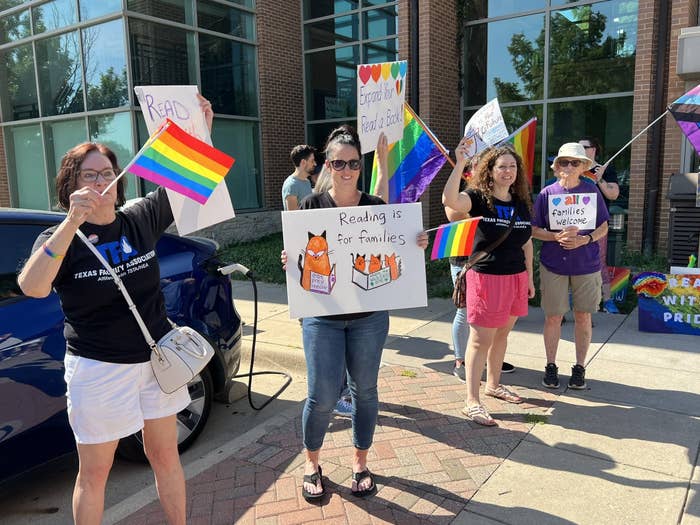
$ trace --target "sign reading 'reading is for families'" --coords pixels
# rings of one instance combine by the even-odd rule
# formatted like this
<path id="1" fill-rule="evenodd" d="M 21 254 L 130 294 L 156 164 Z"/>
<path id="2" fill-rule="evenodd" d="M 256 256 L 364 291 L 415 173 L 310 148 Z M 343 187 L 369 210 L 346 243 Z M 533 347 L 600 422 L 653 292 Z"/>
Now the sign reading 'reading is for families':
<path id="1" fill-rule="evenodd" d="M 282 212 L 284 245 L 287 255 L 287 288 L 290 318 L 353 313 L 424 306 L 427 305 L 424 253 L 417 245 L 416 237 L 423 229 L 420 203 L 348 207 Z"/>
<path id="2" fill-rule="evenodd" d="M 407 61 L 362 65 L 358 65 L 357 88 L 357 129 L 360 139 L 362 152 L 367 153 L 375 150 L 379 135 L 382 131 L 386 136 L 389 144 L 400 140 L 403 135 L 404 120 L 403 105 L 405 97 L 405 83 L 407 68 Z"/>
<path id="3" fill-rule="evenodd" d="M 562 230 L 571 226 L 575 226 L 582 230 L 593 230 L 596 228 L 597 206 L 597 193 L 577 193 L 569 194 L 549 195 L 549 224 L 551 230 Z"/>

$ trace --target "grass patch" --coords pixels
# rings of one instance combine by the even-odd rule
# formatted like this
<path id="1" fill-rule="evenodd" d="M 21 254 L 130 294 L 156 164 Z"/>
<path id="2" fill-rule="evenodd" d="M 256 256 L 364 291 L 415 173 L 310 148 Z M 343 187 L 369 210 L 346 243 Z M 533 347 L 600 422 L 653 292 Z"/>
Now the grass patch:
<path id="1" fill-rule="evenodd" d="M 525 416 L 525 422 L 533 424 L 544 424 L 548 423 L 548 416 L 546 415 L 527 413 Z"/>
<path id="2" fill-rule="evenodd" d="M 400 375 L 404 377 L 408 377 L 413 378 L 417 376 L 417 374 L 415 371 L 407 370 L 402 370 L 400 374 Z"/>
<path id="3" fill-rule="evenodd" d="M 226 263 L 239 263 L 253 271 L 258 281 L 272 283 L 282 284 L 286 282 L 285 273 L 282 269 L 280 261 L 280 253 L 283 248 L 282 232 L 278 232 L 253 241 L 230 244 L 219 250 L 219 257 Z M 235 273 L 230 275 L 235 279 L 246 280 L 245 276 Z"/>

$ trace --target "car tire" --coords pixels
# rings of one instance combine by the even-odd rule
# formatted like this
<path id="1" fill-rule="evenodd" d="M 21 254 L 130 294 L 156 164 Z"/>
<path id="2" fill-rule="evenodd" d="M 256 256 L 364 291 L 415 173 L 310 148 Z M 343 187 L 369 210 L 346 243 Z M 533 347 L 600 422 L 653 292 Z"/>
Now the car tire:
<path id="1" fill-rule="evenodd" d="M 192 402 L 186 408 L 177 414 L 178 447 L 180 454 L 192 445 L 204 428 L 210 414 L 213 395 L 213 379 L 207 367 L 187 385 Z M 117 450 L 118 454 L 125 459 L 138 462 L 146 462 L 141 431 L 120 440 Z"/>

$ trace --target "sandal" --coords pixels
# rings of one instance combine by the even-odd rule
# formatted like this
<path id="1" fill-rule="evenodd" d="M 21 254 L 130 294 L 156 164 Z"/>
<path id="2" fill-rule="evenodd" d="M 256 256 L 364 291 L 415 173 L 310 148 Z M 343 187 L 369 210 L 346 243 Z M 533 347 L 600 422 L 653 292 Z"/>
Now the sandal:
<path id="1" fill-rule="evenodd" d="M 483 405 L 473 405 L 469 407 L 464 407 L 461 412 L 468 417 L 467 418 L 481 425 L 488 426 L 494 426 L 498 424 L 489 414 Z"/>
<path id="2" fill-rule="evenodd" d="M 374 494 L 376 491 L 376 486 L 374 478 L 370 471 L 366 468 L 364 471 L 355 473 L 353 471 L 352 477 L 353 481 L 359 486 L 360 481 L 366 478 L 369 478 L 371 482 L 371 486 L 364 490 L 359 490 L 355 491 L 351 489 L 352 494 L 357 497 L 365 497 Z"/>
<path id="3" fill-rule="evenodd" d="M 302 495 L 307 502 L 312 502 L 321 498 L 325 495 L 325 490 L 323 485 L 322 472 L 320 464 L 317 471 L 312 474 L 303 476 L 303 482 L 315 485 L 319 485 L 318 484 L 320 480 L 321 492 L 317 493 L 309 493 L 302 485 Z"/>
<path id="4" fill-rule="evenodd" d="M 503 400 L 510 403 L 519 404 L 523 402 L 523 399 L 512 391 L 502 385 L 498 385 L 497 389 L 493 389 L 487 386 L 484 391 L 485 395 Z"/>

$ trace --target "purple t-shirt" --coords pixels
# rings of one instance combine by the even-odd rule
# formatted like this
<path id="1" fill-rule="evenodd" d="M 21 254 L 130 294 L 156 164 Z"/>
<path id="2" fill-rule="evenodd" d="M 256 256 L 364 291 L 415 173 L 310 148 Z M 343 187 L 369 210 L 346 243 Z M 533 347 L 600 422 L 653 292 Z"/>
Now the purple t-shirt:
<path id="1" fill-rule="evenodd" d="M 565 250 L 557 241 L 543 241 L 540 256 L 540 261 L 549 271 L 561 275 L 580 275 L 593 273 L 601 269 L 598 242 L 592 242 L 572 250 Z M 609 219 L 609 214 L 603 196 L 595 185 L 586 182 L 582 182 L 574 188 L 566 189 L 557 181 L 542 189 L 535 201 L 532 225 L 550 231 L 549 222 L 549 195 L 557 195 L 581 193 L 597 193 L 597 203 L 596 228 Z M 581 236 L 594 230 L 580 230 Z"/>

